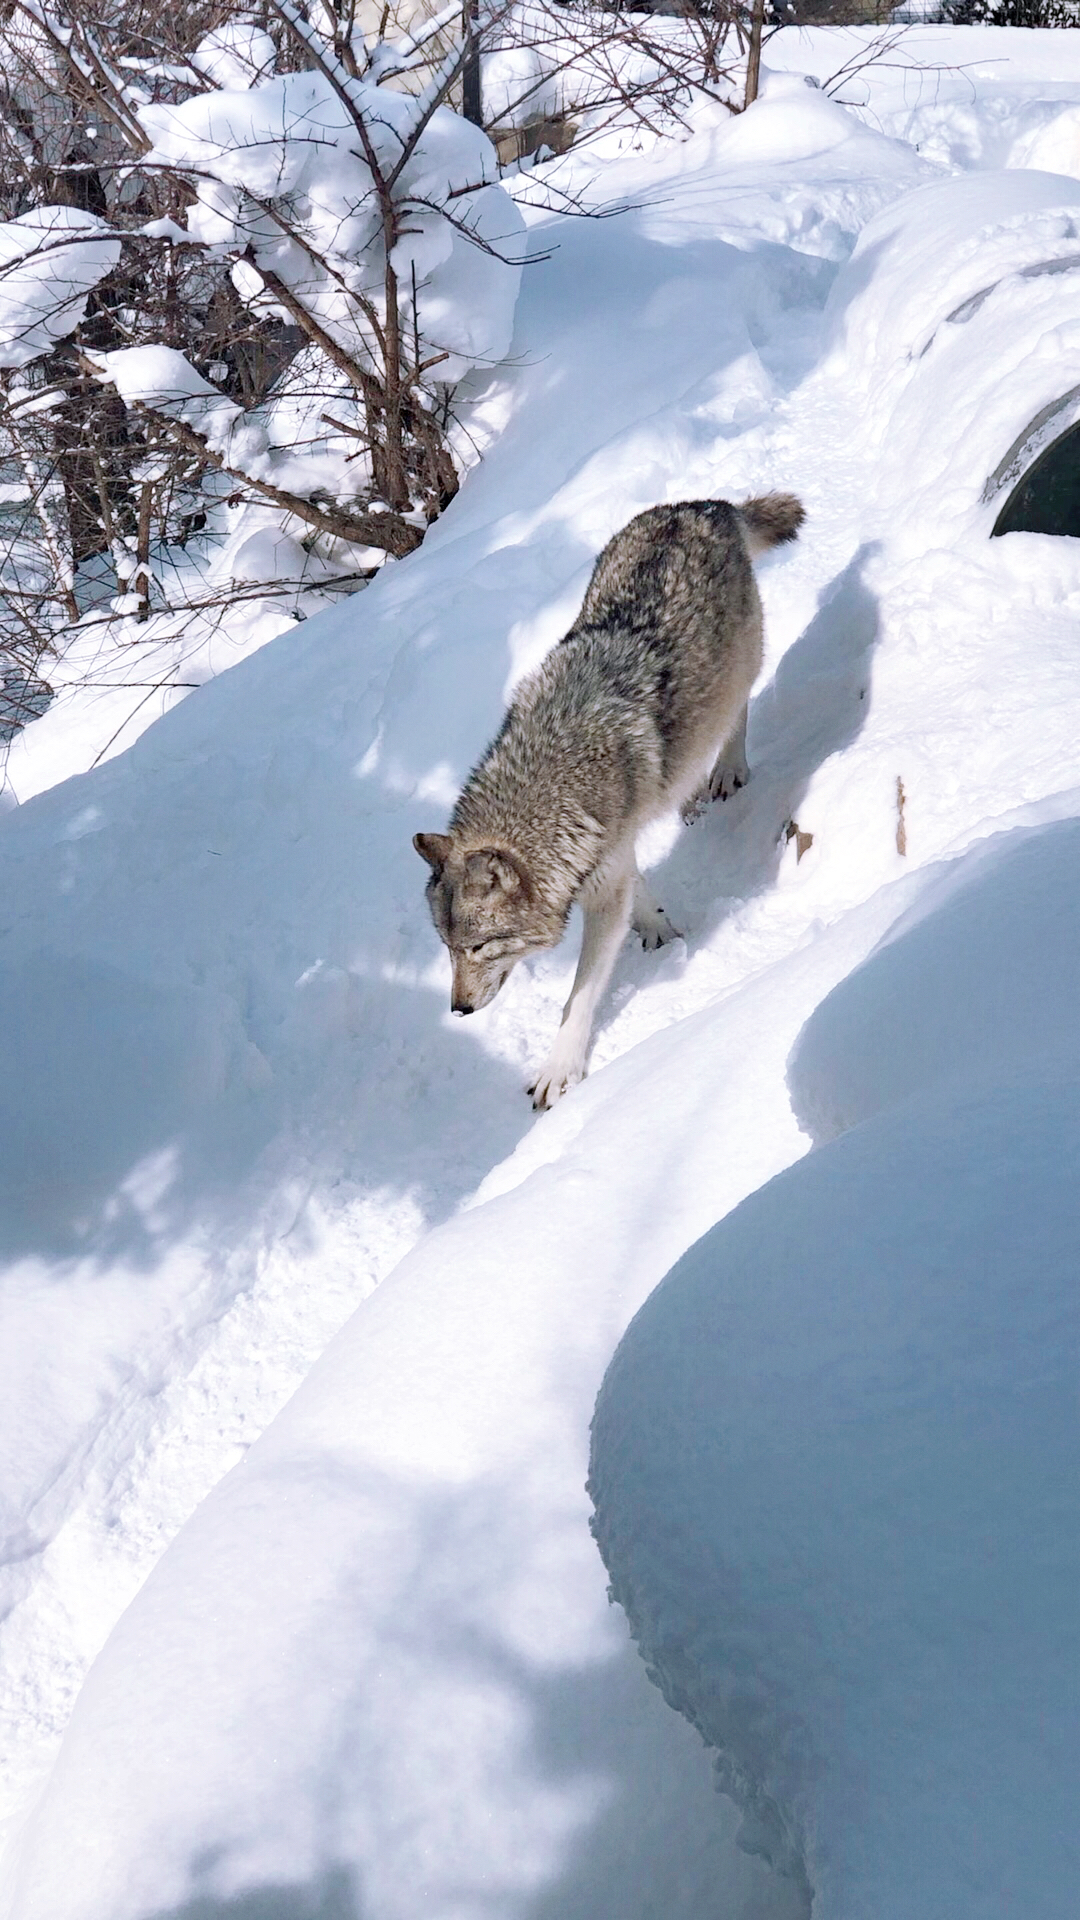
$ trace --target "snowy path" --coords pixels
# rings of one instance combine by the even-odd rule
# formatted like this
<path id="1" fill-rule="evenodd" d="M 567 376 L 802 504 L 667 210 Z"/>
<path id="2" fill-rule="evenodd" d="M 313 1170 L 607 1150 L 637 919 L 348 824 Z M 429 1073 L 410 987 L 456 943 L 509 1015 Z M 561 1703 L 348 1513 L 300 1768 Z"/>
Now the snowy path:
<path id="1" fill-rule="evenodd" d="M 750 335 L 782 376 L 804 360 L 831 268 L 818 257 L 757 236 L 764 189 L 742 195 L 736 247 L 717 232 L 709 136 L 696 156 L 686 149 L 658 204 L 609 224 L 558 221 L 555 260 L 527 276 L 515 377 L 494 382 L 490 409 L 505 422 L 498 448 L 427 543 L 422 557 L 339 614 L 281 640 L 160 723 L 126 758 L 26 806 L 5 823 L 10 897 L 21 903 L 3 946 L 12 1003 L 26 1009 L 10 1123 L 28 1159 L 53 1161 L 70 1221 L 44 1193 L 14 1244 L 16 1339 L 35 1364 L 7 1401 L 18 1542 L 3 1636 L 8 1807 L 19 1799 L 61 1730 L 88 1660 L 175 1530 L 283 1403 L 349 1312 L 425 1228 L 445 1217 L 533 1124 L 519 1088 L 565 993 L 572 958 L 560 952 L 465 1034 L 444 1016 L 445 985 L 422 910 L 420 864 L 403 857 L 413 825 L 436 823 L 499 713 L 507 674 L 526 666 L 571 617 L 596 545 L 682 472 L 687 492 L 736 491 L 773 471 L 769 449 L 723 458 L 748 409 L 766 419 L 779 391 Z M 764 789 L 752 841 L 727 879 L 722 856 L 730 821 L 708 821 L 670 863 L 672 909 L 697 930 L 689 956 L 625 956 L 596 1064 L 698 1006 L 791 940 L 787 917 L 766 950 L 709 927 L 720 861 L 722 901 L 768 886 L 791 794 Z M 839 205 L 853 222 L 889 190 L 855 187 L 856 151 L 784 218 L 812 236 Z M 831 559 L 818 541 L 798 564 L 794 604 L 774 622 L 778 647 Z M 811 739 L 781 781 L 805 778 L 826 742 Z M 675 363 L 657 350 L 677 314 L 683 339 Z M 64 896 L 64 953 L 53 949 L 56 891 Z M 582 308 L 575 289 L 595 277 L 604 294 Z M 10 1160 L 13 1226 L 26 1200 Z M 85 1084 L 86 1104 L 65 1103 L 62 1086 Z M 641 171 L 610 185 L 617 202 Z"/>
<path id="2" fill-rule="evenodd" d="M 934 170 L 812 95 L 779 93 L 736 128 L 707 126 L 682 148 L 609 167 L 603 194 L 638 206 L 611 223 L 548 222 L 559 250 L 526 275 L 513 372 L 493 378 L 483 404 L 498 442 L 419 553 L 347 607 L 275 642 L 168 716 L 122 758 L 4 819 L 2 984 L 22 1019 L 3 1103 L 6 1289 L 0 1351 L 21 1354 L 0 1410 L 10 1553 L 1 1639 L 6 1805 L 16 1832 L 53 1757 L 87 1666 L 152 1567 L 157 1570 L 95 1667 L 33 1823 L 0 1882 L 17 1920 L 213 1912 L 247 1891 L 288 1888 L 330 1920 L 359 1883 L 379 1920 L 407 1920 L 423 1885 L 433 1914 L 595 1915 L 602 1885 L 612 1914 L 784 1912 L 791 1895 L 732 1877 L 728 1815 L 708 1797 L 706 1756 L 657 1706 L 607 1609 L 581 1491 L 591 1396 L 627 1317 L 690 1240 L 804 1149 L 784 1081 L 790 1045 L 821 996 L 871 949 L 918 885 L 918 870 L 1026 805 L 1069 813 L 1080 774 L 1074 659 L 1078 561 L 1019 535 L 988 550 L 977 498 L 1001 424 L 978 388 L 967 420 L 949 422 L 950 366 L 912 390 L 903 459 L 890 451 L 912 375 L 875 350 L 905 292 L 902 266 L 836 271 L 863 223 Z M 451 1024 L 410 833 L 441 824 L 460 778 L 496 723 L 507 685 L 566 627 L 602 540 L 638 508 L 674 494 L 739 494 L 774 483 L 800 491 L 811 514 L 802 547 L 762 571 L 770 652 L 751 727 L 752 786 L 690 832 L 652 846 L 658 889 L 689 940 L 661 957 L 625 953 L 583 1091 L 536 1125 L 520 1090 L 566 993 L 573 951 L 551 955 L 466 1026 Z M 1019 177 L 1016 217 L 1059 220 L 1080 184 Z M 410 1249 L 239 1472 L 219 1486 L 367 1294 Z M 909 792 L 907 865 L 896 852 L 896 776 Z M 674 1890 L 663 1877 L 682 1828 L 693 1867 Z M 1039 640 L 1018 660 L 999 605 Z M 815 842 L 802 864 L 782 831 L 793 816 Z M 929 274 L 909 297 L 937 314 L 943 295 Z M 594 1729 L 624 1725 L 630 1758 Z M 939 526 L 943 472 L 956 512 Z"/>

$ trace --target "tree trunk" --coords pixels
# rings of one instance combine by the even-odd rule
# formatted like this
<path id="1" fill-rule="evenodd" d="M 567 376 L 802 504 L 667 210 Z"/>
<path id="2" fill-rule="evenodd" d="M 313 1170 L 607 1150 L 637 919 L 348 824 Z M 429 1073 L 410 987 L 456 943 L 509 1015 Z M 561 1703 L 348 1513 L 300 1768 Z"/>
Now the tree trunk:
<path id="1" fill-rule="evenodd" d="M 479 127 L 483 127 L 482 81 L 481 77 L 479 0 L 465 0 L 463 15 L 465 46 L 462 70 L 462 105 L 463 117 Z"/>
<path id="2" fill-rule="evenodd" d="M 385 280 L 385 442 L 387 504 L 397 512 L 407 511 L 411 503 L 405 457 L 403 430 L 403 407 L 402 348 L 397 277 L 391 263 L 390 255 L 396 237 L 392 215 L 388 211 L 384 224 L 386 257 Z"/>
<path id="3" fill-rule="evenodd" d="M 758 96 L 760 73 L 761 46 L 765 0 L 753 0 L 744 102 L 744 107 L 749 106 Z"/>

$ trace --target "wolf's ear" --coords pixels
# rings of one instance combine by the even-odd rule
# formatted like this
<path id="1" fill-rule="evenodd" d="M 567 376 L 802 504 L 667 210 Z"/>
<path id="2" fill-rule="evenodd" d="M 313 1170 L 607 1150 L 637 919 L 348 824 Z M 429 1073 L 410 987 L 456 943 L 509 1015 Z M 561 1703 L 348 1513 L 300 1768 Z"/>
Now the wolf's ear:
<path id="1" fill-rule="evenodd" d="M 477 877 L 485 879 L 489 889 L 498 888 L 507 895 L 520 892 L 529 897 L 532 893 L 532 887 L 526 866 L 508 848 L 482 848 L 469 856 L 469 866 Z"/>
<path id="2" fill-rule="evenodd" d="M 450 836 L 443 834 L 419 832 L 413 838 L 414 848 L 436 873 L 445 865 L 452 843 Z"/>

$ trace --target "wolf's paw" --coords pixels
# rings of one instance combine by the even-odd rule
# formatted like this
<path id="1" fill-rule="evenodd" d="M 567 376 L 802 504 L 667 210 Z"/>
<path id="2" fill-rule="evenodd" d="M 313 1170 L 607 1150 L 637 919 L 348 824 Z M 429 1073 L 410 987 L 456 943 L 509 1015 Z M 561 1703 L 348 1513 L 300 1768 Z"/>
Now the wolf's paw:
<path id="1" fill-rule="evenodd" d="M 534 1110 L 549 1110 L 572 1087 L 580 1083 L 586 1076 L 585 1062 L 576 1060 L 562 1063 L 553 1051 L 534 1083 L 525 1090 L 531 1095 Z"/>
<path id="2" fill-rule="evenodd" d="M 714 769 L 710 781 L 709 791 L 711 799 L 725 801 L 730 798 L 747 784 L 749 777 L 749 769 L 745 760 L 717 765 Z"/>
<path id="3" fill-rule="evenodd" d="M 680 806 L 680 816 L 684 824 L 688 826 L 692 825 L 704 814 L 712 797 L 710 790 L 707 786 L 700 789 Z"/>
<path id="4" fill-rule="evenodd" d="M 680 931 L 670 920 L 662 907 L 655 905 L 647 909 L 643 908 L 635 910 L 631 923 L 634 933 L 638 936 L 645 951 L 655 951 L 669 943 L 684 937 Z"/>

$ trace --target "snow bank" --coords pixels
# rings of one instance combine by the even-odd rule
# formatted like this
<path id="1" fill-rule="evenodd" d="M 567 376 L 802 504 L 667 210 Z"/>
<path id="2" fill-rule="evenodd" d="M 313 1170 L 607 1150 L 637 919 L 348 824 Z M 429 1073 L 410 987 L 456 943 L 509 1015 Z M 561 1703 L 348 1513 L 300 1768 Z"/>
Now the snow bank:
<path id="1" fill-rule="evenodd" d="M 107 1084 L 123 1129 L 98 1114 L 93 1073 L 70 1071 L 67 1021 L 36 1020 L 25 1032 L 20 1079 L 39 1084 L 63 1146 L 52 1202 L 78 1192 L 61 1235 L 38 1231 L 32 1271 L 0 1239 L 5 1287 L 21 1291 L 17 1366 L 41 1383 L 1 1464 L 5 1497 L 26 1522 L 6 1567 L 0 1784 L 6 1808 L 25 1808 L 48 1763 L 87 1665 L 171 1536 L 273 1416 L 349 1312 L 423 1230 L 445 1218 L 534 1125 L 522 1087 L 574 967 L 570 944 L 464 1034 L 448 1022 L 446 985 L 409 836 L 439 814 L 498 719 L 507 678 L 565 626 L 594 554 L 617 525 L 669 485 L 722 491 L 716 463 L 737 418 L 764 414 L 774 378 L 757 358 L 746 321 L 783 376 L 793 307 L 814 322 L 824 293 L 820 259 L 756 234 L 757 197 L 734 240 L 715 237 L 708 140 L 682 150 L 661 217 L 649 206 L 619 222 L 557 222 L 558 253 L 526 278 L 515 367 L 480 392 L 480 421 L 503 435 L 409 565 L 389 570 L 348 608 L 291 630 L 149 728 L 131 752 L 3 818 L 4 899 L 20 902 L 0 934 L 0 972 L 10 1006 L 43 955 L 59 950 L 79 978 L 112 980 L 148 1010 L 137 1059 L 126 1053 Z M 671 991 L 683 1011 L 707 1005 L 729 973 L 710 953 L 711 903 L 743 882 L 722 877 L 725 840 L 704 829 L 689 853 L 681 903 L 695 908 L 697 975 L 626 956 L 639 995 L 630 1030 L 610 1029 L 612 1055 L 663 1020 Z M 230 1055 L 219 1099 L 185 1106 L 175 1037 L 195 994 L 219 995 L 268 1070 L 258 1085 L 242 1050 Z M 410 1835 L 433 1849 L 429 1872 L 444 1890 L 454 1885 L 453 1821 L 472 1817 L 464 1777 L 458 1815 L 442 1818 L 435 1784 L 407 1817 L 404 1786 L 389 1797 L 371 1846 L 389 1843 L 403 1888 L 420 1872 Z M 77 749 L 93 760 L 143 693 L 121 711 L 83 707 L 83 735 L 63 736 L 59 715 L 13 745 L 13 785 Z M 587 1411 L 618 1321 L 605 1336 L 581 1400 L 574 1463 L 555 1491 L 580 1527 Z M 498 1792 L 531 1806 L 536 1774 L 526 1739 L 517 1770 L 496 1742 L 489 1776 Z M 504 1684 L 485 1667 L 460 1693 L 465 1728 L 444 1708 L 445 1743 L 465 1751 L 478 1700 Z M 816 189 L 827 205 L 879 206 L 881 185 L 834 184 L 826 155 Z M 132 1799 L 128 1840 L 116 1842 L 117 1872 L 138 1859 L 150 1792 Z M 198 1854 L 199 1820 L 172 1819 L 179 1873 Z M 750 863 L 772 861 L 776 796 L 769 789 Z M 154 681 L 156 661 L 147 647 L 116 677 Z M 529 1885 L 543 1886 L 568 1858 L 551 1849 Z M 815 188 L 805 185 L 786 230 L 802 231 Z M 102 1014 L 90 994 L 72 1005 L 75 1027 Z M 356 1764 L 383 1768 L 380 1733 Z M 648 1270 L 650 1285 L 680 1249 L 667 1245 Z M 334 1866 L 334 1836 L 327 1832 L 319 1872 Z M 510 1720 L 531 1714 L 510 1685 Z M 665 1848 L 640 1846 L 658 1873 Z M 666 352 L 676 314 L 679 355 Z"/>
<path id="2" fill-rule="evenodd" d="M 1080 1759 L 1080 1699 L 1072 1641 L 1080 1556 L 1075 1359 L 1079 1314 L 1074 1283 L 1080 1022 L 1075 1000 L 1075 893 L 1080 874 L 1080 833 L 1072 822 L 994 841 L 927 886 L 883 946 L 825 999 L 803 1033 L 791 1059 L 796 1107 L 824 1134 L 855 1128 L 761 1190 L 689 1251 L 637 1316 L 614 1357 L 596 1406 L 591 1477 L 597 1539 L 641 1650 L 668 1697 L 719 1751 L 720 1777 L 747 1811 L 743 1843 L 807 1884 L 829 1920 L 1030 1916 L 1055 1920 L 1066 1910 L 1080 1859 L 1071 1807 Z"/>
<path id="3" fill-rule="evenodd" d="M 886 28 L 874 25 L 839 28 L 788 27 L 768 39 L 764 58 L 769 69 L 788 69 L 813 76 L 827 92 L 867 125 L 910 144 L 926 159 L 947 169 L 990 170 L 1028 163 L 1022 156 L 1027 144 L 1061 115 L 1080 105 L 1080 83 L 1068 36 L 1057 30 L 911 24 Z"/>
<path id="4" fill-rule="evenodd" d="M 1031 134 L 1019 137 L 1010 154 L 1010 164 L 1054 173 L 1080 176 L 1080 107 L 1065 108 Z"/>
<path id="5" fill-rule="evenodd" d="M 1056 1066 L 1080 1079 L 1080 1009 L 1076 993 L 1080 927 L 1080 823 L 1070 819 L 1048 827 L 993 837 L 965 860 L 945 866 L 898 920 L 884 946 L 821 1005 L 796 1044 L 789 1070 L 794 1106 L 806 1131 L 823 1141 L 918 1093 L 952 1083 L 968 1086 L 1010 1078 L 1036 1065 Z"/>
<path id="6" fill-rule="evenodd" d="M 870 221 L 831 290 L 828 314 L 836 361 L 842 360 L 862 407 L 865 444 L 878 454 L 869 471 L 876 504 L 899 536 L 893 547 L 925 559 L 928 548 L 942 550 L 965 529 L 988 535 L 1013 472 L 1009 456 L 1035 419 L 1080 383 L 1080 182 L 1032 171 L 971 175 L 928 185 Z"/>
<path id="7" fill-rule="evenodd" d="M 589 1411 L 608 1353 L 630 1315 L 693 1232 L 802 1150 L 783 1089 L 783 1060 L 805 1014 L 887 925 L 897 903 L 884 901 L 733 997 L 627 1058 L 529 1136 L 468 1209 L 428 1238 L 350 1323 L 263 1439 L 202 1506 L 129 1609 L 85 1683 L 57 1765 L 25 1836 L 8 1896 L 17 1919 L 129 1920 L 203 1901 L 209 1914 L 236 1900 L 276 1897 L 305 1913 L 338 1884 L 343 1910 L 411 1920 L 420 1903 L 428 1914 L 647 1918 L 660 1910 L 720 1920 L 742 1908 L 780 1920 L 804 1915 L 798 1889 L 731 1870 L 722 1803 L 703 1794 L 692 1735 L 651 1708 L 643 1669 L 634 1672 L 587 1530 L 584 1489 Z M 743 1122 L 717 1149 L 716 1088 Z"/>
<path id="8" fill-rule="evenodd" d="M 821 1912 L 839 1920 L 874 1914 L 876 1920 L 993 1920 L 1017 1913 L 1054 1920 L 1067 1911 L 1080 1862 L 1073 1808 L 1080 1751 L 1074 1632 L 1080 1546 L 1075 1464 L 1075 1172 L 1080 1144 L 1075 1081 L 932 1099 L 871 1121 L 770 1184 L 688 1253 L 636 1319 L 613 1361 L 597 1406 L 592 1474 L 598 1540 L 641 1649 L 667 1695 L 722 1752 L 722 1778 L 748 1811 L 744 1843 L 808 1878 Z"/>
<path id="9" fill-rule="evenodd" d="M 861 158 L 880 147 L 887 177 L 863 179 L 841 140 L 801 167 L 798 191 L 757 157 L 746 189 L 718 207 L 710 130 L 676 152 L 670 192 L 617 222 L 557 222 L 558 253 L 525 283 L 517 368 L 489 390 L 504 435 L 411 563 L 380 576 L 357 604 L 271 644 L 81 785 L 44 795 L 5 822 L 5 855 L 25 905 L 5 953 L 32 965 L 62 899 L 67 946 L 161 989 L 198 984 L 227 996 L 271 1074 L 263 1086 L 225 1085 L 247 1118 L 218 1189 L 213 1114 L 182 1115 L 148 1222 L 107 1237 L 118 1171 L 96 1184 L 74 1267 L 46 1262 L 75 1328 L 91 1311 L 97 1266 L 138 1295 L 145 1318 L 115 1314 L 109 1352 L 125 1390 L 89 1409 L 58 1382 L 56 1423 L 13 1490 L 46 1537 L 8 1629 L 8 1671 L 29 1676 L 9 1744 L 26 1783 L 70 1703 L 48 1675 L 86 1665 L 110 1597 L 128 1601 L 168 1535 L 239 1455 L 306 1369 L 331 1320 L 526 1136 L 530 1146 L 501 1172 L 502 1204 L 452 1221 L 386 1295 L 385 1335 L 360 1322 L 340 1365 L 262 1480 L 254 1453 L 180 1553 L 110 1645 L 38 1813 L 4 1863 L 13 1914 L 141 1914 L 278 1886 L 313 1904 L 328 1875 L 349 1873 L 375 1915 L 494 1911 L 522 1920 L 546 1899 L 570 1914 L 697 1910 L 717 1920 L 756 1888 L 724 1866 L 725 1816 L 686 1730 L 658 1734 L 644 1676 L 629 1664 L 586 1530 L 587 1419 L 604 1364 L 625 1320 L 689 1239 L 803 1148 L 783 1082 L 785 1056 L 807 1011 L 890 922 L 896 904 L 797 964 L 777 1023 L 769 989 L 706 1027 L 733 978 L 734 921 L 717 940 L 717 896 L 767 891 L 792 790 L 834 734 L 804 729 L 797 699 L 780 697 L 758 736 L 758 813 L 703 824 L 669 874 L 692 944 L 664 965 L 631 953 L 597 1066 L 681 1012 L 701 1015 L 678 1048 L 656 1035 L 646 1084 L 598 1075 L 566 1117 L 536 1129 L 521 1089 L 574 966 L 568 945 L 463 1033 L 448 1023 L 446 984 L 409 835 L 432 822 L 497 720 L 507 680 L 565 627 L 595 553 L 615 527 L 662 492 L 723 492 L 776 473 L 776 454 L 731 452 L 798 365 L 792 316 L 814 329 L 827 283 L 819 251 L 923 172 L 918 162 L 856 128 Z M 762 575 L 771 599 L 805 567 L 789 621 L 801 631 L 836 558 L 810 546 Z M 718 1084 L 756 1088 L 762 1123 L 718 1157 L 711 1122 Z M 21 1338 L 55 1365 L 42 1277 Z M 751 972 L 791 950 L 792 919 L 753 935 Z M 592 1101 L 604 1108 L 575 1160 L 563 1160 Z M 35 1060 L 54 1084 L 62 1069 L 44 1033 Z M 586 1701 L 568 1735 L 563 1702 Z"/>

